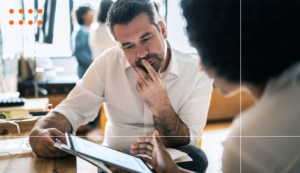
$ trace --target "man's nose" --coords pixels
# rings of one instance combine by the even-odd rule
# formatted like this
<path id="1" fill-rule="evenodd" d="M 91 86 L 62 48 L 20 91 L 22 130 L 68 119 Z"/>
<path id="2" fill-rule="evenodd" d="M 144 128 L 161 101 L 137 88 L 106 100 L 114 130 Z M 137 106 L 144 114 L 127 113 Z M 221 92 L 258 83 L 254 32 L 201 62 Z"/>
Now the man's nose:
<path id="1" fill-rule="evenodd" d="M 137 48 L 137 57 L 142 58 L 146 57 L 146 56 L 149 52 L 147 48 L 146 47 L 142 45 L 138 45 Z"/>

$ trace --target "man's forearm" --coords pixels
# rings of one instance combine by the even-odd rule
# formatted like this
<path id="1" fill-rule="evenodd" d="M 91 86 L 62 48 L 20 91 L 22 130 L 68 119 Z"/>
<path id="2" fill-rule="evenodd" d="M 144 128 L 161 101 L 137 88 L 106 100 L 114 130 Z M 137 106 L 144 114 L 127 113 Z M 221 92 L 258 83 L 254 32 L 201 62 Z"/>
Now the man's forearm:
<path id="1" fill-rule="evenodd" d="M 39 120 L 34 127 L 35 128 L 39 128 L 43 129 L 50 128 L 56 128 L 61 131 L 64 132 L 72 132 L 72 127 L 69 121 L 62 115 L 56 112 L 52 111 L 46 116 Z"/>
<path id="2" fill-rule="evenodd" d="M 190 136 L 188 127 L 182 121 L 172 108 L 173 107 L 168 107 L 170 108 L 166 108 L 159 112 L 159 115 L 154 115 L 154 119 L 155 127 L 159 132 L 159 133 L 162 137 L 163 144 L 167 147 L 177 147 L 181 146 L 186 145 L 190 142 Z"/>

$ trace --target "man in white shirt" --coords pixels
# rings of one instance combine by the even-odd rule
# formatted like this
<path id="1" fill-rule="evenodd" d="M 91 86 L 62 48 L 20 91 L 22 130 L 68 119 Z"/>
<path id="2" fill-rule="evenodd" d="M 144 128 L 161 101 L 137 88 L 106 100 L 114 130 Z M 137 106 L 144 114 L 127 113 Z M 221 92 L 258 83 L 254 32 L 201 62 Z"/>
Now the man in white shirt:
<path id="1" fill-rule="evenodd" d="M 43 119 L 39 120 L 30 135 L 30 143 L 35 153 L 41 157 L 52 157 L 65 155 L 53 147 L 54 142 L 53 137 L 57 136 L 64 142 L 63 132 L 75 132 L 78 127 L 94 119 L 100 105 L 104 102 L 107 118 L 104 140 L 103 144 L 113 148 L 121 148 L 123 152 L 128 152 L 131 144 L 135 143 L 138 137 L 151 135 L 154 129 L 158 130 L 163 137 L 164 144 L 168 147 L 176 148 L 189 154 L 195 160 L 180 165 L 198 172 L 203 172 L 207 166 L 207 160 L 205 154 L 195 146 L 200 137 L 206 122 L 212 90 L 212 80 L 204 73 L 199 71 L 198 60 L 189 55 L 182 53 L 171 48 L 167 41 L 167 33 L 165 23 L 160 20 L 152 3 L 147 0 L 117 0 L 109 11 L 108 20 L 108 25 L 119 46 L 106 51 L 93 62 L 83 77 L 69 94 L 67 98 Z M 141 141 L 140 145 L 148 143 Z"/>

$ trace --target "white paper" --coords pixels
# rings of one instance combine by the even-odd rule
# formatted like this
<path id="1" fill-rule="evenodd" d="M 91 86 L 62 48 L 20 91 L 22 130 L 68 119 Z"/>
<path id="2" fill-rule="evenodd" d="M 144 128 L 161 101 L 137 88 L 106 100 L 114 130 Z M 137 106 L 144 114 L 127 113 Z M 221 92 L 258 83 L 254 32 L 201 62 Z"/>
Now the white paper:
<path id="1" fill-rule="evenodd" d="M 192 158 L 189 157 L 188 154 L 176 149 L 171 148 L 167 148 L 167 150 L 169 153 L 171 157 L 174 161 L 175 162 L 177 163 L 182 162 L 193 161 Z"/>
<path id="2" fill-rule="evenodd" d="M 167 150 L 171 157 L 174 162 L 177 163 L 191 161 L 193 161 L 192 158 L 189 157 L 188 154 L 176 149 L 171 148 L 167 148 Z M 145 154 L 137 154 L 136 156 L 146 157 L 147 158 L 151 159 L 151 157 Z"/>
<path id="3" fill-rule="evenodd" d="M 0 156 L 9 155 L 20 154 L 24 153 L 28 153 L 32 152 L 31 146 L 30 146 L 29 142 L 29 138 L 27 137 L 25 138 L 10 139 L 4 140 L 0 140 Z"/>

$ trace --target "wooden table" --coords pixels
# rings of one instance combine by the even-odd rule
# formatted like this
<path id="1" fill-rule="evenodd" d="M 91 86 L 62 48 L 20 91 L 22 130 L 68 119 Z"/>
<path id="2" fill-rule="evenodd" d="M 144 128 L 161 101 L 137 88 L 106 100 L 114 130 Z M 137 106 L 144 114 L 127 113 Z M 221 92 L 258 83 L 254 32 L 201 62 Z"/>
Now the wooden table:
<path id="1" fill-rule="evenodd" d="M 77 172 L 76 165 L 76 158 L 72 156 L 70 156 L 63 158 L 49 159 L 39 158 L 35 156 L 32 152 L 27 152 L 27 153 L 8 155 L 1 155 L 0 158 L 0 172 L 3 173 L 21 173 L 19 172 L 26 173 L 72 173 Z M 3 136 L 0 136 L 0 140 L 12 139 L 28 137 L 28 132 L 22 132 L 20 136 L 16 133 L 9 133 Z"/>
<path id="2" fill-rule="evenodd" d="M 83 160 L 77 158 L 73 156 L 67 156 L 69 157 L 50 159 L 40 158 L 36 157 L 30 150 L 25 153 L 17 154 L 12 154 L 12 155 L 0 153 L 0 173 L 59 173 L 83 173 L 87 172 L 92 173 L 97 173 L 97 168 Z M 27 138 L 29 135 L 29 129 L 31 129 L 34 124 L 36 120 L 32 122 L 28 122 L 30 121 L 22 122 L 25 124 L 20 124 L 21 133 L 20 136 L 14 127 L 10 127 L 4 124 L 0 124 L 2 128 L 7 128 L 9 133 L 0 135 L 0 142 L 4 140 L 13 139 Z M 0 149 L 4 147 L 7 146 L 0 146 Z"/>

